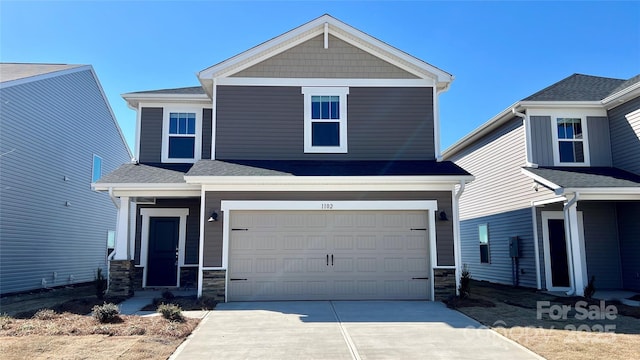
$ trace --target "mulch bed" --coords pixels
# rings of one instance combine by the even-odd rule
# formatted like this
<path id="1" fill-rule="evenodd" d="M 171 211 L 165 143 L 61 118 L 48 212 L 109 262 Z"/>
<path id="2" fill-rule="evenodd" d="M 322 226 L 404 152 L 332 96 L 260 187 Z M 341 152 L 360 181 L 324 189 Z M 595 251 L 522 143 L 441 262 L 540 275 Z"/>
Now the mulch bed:
<path id="1" fill-rule="evenodd" d="M 99 299 L 95 296 L 90 296 L 66 301 L 57 305 L 46 307 L 47 308 L 53 310 L 57 313 L 69 313 L 81 315 L 86 315 L 90 313 L 95 305 L 101 305 L 105 303 L 112 303 L 117 304 L 127 299 L 128 298 L 123 296 L 113 297 L 109 297 L 102 300 Z M 12 317 L 18 319 L 29 319 L 41 309 L 34 309 L 27 311 L 21 312 Z"/>

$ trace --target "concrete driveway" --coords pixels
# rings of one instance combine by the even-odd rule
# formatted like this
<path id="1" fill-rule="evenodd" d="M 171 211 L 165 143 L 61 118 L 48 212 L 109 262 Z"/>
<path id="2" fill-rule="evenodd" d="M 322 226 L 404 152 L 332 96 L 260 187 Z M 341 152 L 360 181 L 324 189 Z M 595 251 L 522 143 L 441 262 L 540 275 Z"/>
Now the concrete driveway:
<path id="1" fill-rule="evenodd" d="M 243 302 L 219 304 L 201 323 L 193 334 L 176 352 L 170 359 L 384 359 L 541 359 L 537 355 L 483 327 L 479 323 L 437 302 L 410 301 L 300 301 L 296 302 Z"/>

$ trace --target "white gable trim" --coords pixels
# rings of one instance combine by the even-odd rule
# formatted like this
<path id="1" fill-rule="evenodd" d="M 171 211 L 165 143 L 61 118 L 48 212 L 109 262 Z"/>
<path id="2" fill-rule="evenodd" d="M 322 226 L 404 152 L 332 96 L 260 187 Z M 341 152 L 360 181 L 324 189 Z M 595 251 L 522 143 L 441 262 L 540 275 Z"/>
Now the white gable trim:
<path id="1" fill-rule="evenodd" d="M 300 44 L 315 37 L 325 33 L 325 24 L 328 24 L 328 33 L 390 63 L 403 69 L 421 78 L 432 78 L 441 83 L 446 83 L 441 87 L 446 88 L 453 79 L 453 76 L 419 59 L 409 55 L 332 17 L 328 15 L 324 15 L 314 20 L 222 62 L 197 73 L 200 81 L 230 76 Z"/>

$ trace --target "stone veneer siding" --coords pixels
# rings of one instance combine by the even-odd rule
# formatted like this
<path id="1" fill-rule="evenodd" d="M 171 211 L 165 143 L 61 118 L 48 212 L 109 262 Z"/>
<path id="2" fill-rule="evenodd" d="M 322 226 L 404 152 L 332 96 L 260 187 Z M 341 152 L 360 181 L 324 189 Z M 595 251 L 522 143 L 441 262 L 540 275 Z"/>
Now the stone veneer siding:
<path id="1" fill-rule="evenodd" d="M 434 297 L 436 301 L 442 301 L 447 299 L 451 296 L 456 295 L 456 284 L 455 269 L 434 269 L 434 286 L 435 292 Z"/>
<path id="2" fill-rule="evenodd" d="M 134 288 L 133 273 L 135 268 L 133 260 L 111 260 L 109 263 L 109 287 L 108 291 L 109 295 L 116 295 L 133 296 L 134 292 Z"/>
<path id="3" fill-rule="evenodd" d="M 225 302 L 225 286 L 226 270 L 203 270 L 202 291 L 203 296 L 211 297 L 218 301 Z"/>

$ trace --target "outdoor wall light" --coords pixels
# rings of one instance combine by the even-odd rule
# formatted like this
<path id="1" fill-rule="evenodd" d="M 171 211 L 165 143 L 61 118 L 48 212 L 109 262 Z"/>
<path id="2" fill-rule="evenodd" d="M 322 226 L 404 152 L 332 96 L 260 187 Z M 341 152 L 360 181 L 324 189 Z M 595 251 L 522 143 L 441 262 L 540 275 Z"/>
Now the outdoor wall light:
<path id="1" fill-rule="evenodd" d="M 441 221 L 448 221 L 448 218 L 446 212 L 443 210 L 439 212 L 437 212 L 438 216 L 438 220 Z"/>
<path id="2" fill-rule="evenodd" d="M 218 216 L 217 212 L 213 211 L 210 216 L 208 220 L 208 222 L 213 222 L 218 220 Z"/>

